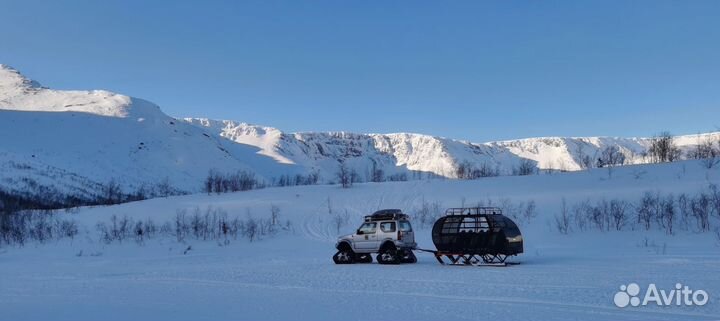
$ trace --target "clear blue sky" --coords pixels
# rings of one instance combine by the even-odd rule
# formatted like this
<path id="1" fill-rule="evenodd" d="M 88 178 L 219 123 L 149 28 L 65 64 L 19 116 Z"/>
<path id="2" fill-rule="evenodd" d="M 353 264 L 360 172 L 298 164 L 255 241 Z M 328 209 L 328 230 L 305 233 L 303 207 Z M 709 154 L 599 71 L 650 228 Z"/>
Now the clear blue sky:
<path id="1" fill-rule="evenodd" d="M 720 1 L 323 1 L 58 1 L 4 0 L 0 13 L 0 62 L 10 65 L 49 87 L 64 89 L 106 89 L 154 101 L 169 115 L 231 119 L 277 127 L 289 131 L 418 132 L 479 142 L 532 136 L 649 135 L 665 129 L 681 135 L 713 130 L 720 126 Z"/>

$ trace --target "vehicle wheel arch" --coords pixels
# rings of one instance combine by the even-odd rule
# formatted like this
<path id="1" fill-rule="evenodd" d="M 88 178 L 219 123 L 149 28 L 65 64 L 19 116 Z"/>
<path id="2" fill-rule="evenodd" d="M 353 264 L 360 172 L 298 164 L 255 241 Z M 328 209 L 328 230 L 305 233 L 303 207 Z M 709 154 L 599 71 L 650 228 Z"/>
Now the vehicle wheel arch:
<path id="1" fill-rule="evenodd" d="M 381 251 L 389 247 L 392 247 L 396 249 L 397 251 L 397 247 L 392 239 L 386 239 L 382 241 L 380 246 L 379 249 Z"/>
<path id="2" fill-rule="evenodd" d="M 339 242 L 336 248 L 336 249 L 341 250 L 345 250 L 343 249 L 350 250 L 354 250 L 349 241 L 345 240 L 344 240 L 340 242 Z"/>

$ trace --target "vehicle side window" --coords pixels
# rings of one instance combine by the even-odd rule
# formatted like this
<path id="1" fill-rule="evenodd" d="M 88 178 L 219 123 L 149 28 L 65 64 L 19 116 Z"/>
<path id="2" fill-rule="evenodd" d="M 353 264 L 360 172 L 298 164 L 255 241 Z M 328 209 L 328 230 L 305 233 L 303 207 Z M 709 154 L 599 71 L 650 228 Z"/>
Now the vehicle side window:
<path id="1" fill-rule="evenodd" d="M 399 227 L 400 231 L 405 232 L 410 232 L 413 230 L 409 221 L 400 221 L 399 223 Z"/>
<path id="2" fill-rule="evenodd" d="M 377 223 L 373 222 L 369 223 L 364 223 L 359 229 L 360 232 L 362 232 L 362 234 L 375 234 L 377 226 Z"/>
<path id="3" fill-rule="evenodd" d="M 483 232 L 487 232 L 489 229 L 489 224 L 486 217 L 480 217 L 479 220 L 479 230 Z"/>
<path id="4" fill-rule="evenodd" d="M 394 222 L 384 222 L 380 224 L 380 228 L 382 232 L 387 232 L 385 233 L 391 232 L 395 232 L 396 230 L 396 223 Z"/>
<path id="5" fill-rule="evenodd" d="M 478 218 L 469 216 L 463 218 L 459 228 L 459 232 L 461 233 L 466 232 L 464 233 L 471 232 L 476 232 L 478 226 L 477 225 L 477 219 Z"/>
<path id="6" fill-rule="evenodd" d="M 459 232 L 467 232 L 472 233 L 483 232 L 487 232 L 489 229 L 489 225 L 486 217 L 482 216 L 478 217 L 474 216 L 467 216 L 469 217 L 464 217 L 460 225 Z"/>

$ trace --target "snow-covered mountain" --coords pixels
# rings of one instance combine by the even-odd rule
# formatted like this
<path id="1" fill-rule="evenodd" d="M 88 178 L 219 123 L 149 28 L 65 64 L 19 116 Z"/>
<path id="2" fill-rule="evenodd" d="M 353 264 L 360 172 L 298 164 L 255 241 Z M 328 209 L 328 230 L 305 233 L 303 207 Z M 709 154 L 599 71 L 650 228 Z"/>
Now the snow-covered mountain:
<path id="1" fill-rule="evenodd" d="M 128 192 L 142 185 L 154 185 L 166 180 L 174 188 L 186 191 L 197 191 L 210 168 L 217 168 L 227 172 L 240 170 L 253 171 L 260 175 L 281 171 L 286 166 L 257 153 L 257 147 L 234 143 L 164 114 L 156 105 L 144 100 L 105 91 L 62 91 L 45 88 L 23 76 L 12 68 L 0 64 L 0 187 L 6 190 L 19 190 L 34 189 L 38 186 L 52 186 L 60 190 L 85 194 L 114 179 Z"/>
<path id="2" fill-rule="evenodd" d="M 216 134 L 242 144 L 252 145 L 260 148 L 260 153 L 273 158 L 282 163 L 302 166 L 305 171 L 319 171 L 322 177 L 332 180 L 340 161 L 346 162 L 350 168 L 356 169 L 362 180 L 371 181 L 373 168 L 380 169 L 388 176 L 406 174 L 409 179 L 425 177 L 429 174 L 443 177 L 456 178 L 458 166 L 464 163 L 473 168 L 489 168 L 503 176 L 513 174 L 522 160 L 531 160 L 537 168 L 564 171 L 582 170 L 594 165 L 604 149 L 615 145 L 626 158 L 626 164 L 648 163 L 646 153 L 650 145 L 650 138 L 580 137 L 547 137 L 483 143 L 475 143 L 419 134 L 400 133 L 392 134 L 357 134 L 342 132 L 318 133 L 285 133 L 276 128 L 259 126 L 233 121 L 221 121 L 198 118 L 185 118 L 188 123 L 207 128 Z M 706 139 L 718 140 L 720 133 L 711 133 L 676 137 L 676 143 L 681 150 L 687 151 Z"/>
<path id="3" fill-rule="evenodd" d="M 419 134 L 358 134 L 342 132 L 318 133 L 285 133 L 278 129 L 230 121 L 220 121 L 197 118 L 176 119 L 163 113 L 159 107 L 145 100 L 101 90 L 85 91 L 63 91 L 46 88 L 7 66 L 0 64 L 0 188 L 7 190 L 37 190 L 43 187 L 69 193 L 91 194 L 104 184 L 114 180 L 127 192 L 146 185 L 164 183 L 182 191 L 198 192 L 211 169 L 225 174 L 242 170 L 254 172 L 260 180 L 270 184 L 284 177 L 317 175 L 319 182 L 333 182 L 341 162 L 356 172 L 359 181 L 371 181 L 381 170 L 383 179 L 417 179 L 437 176 L 455 178 L 459 167 L 483 168 L 499 174 L 510 174 L 526 159 L 539 169 L 576 170 L 584 169 L 583 160 L 594 161 L 606 146 L 618 146 L 631 163 L 641 163 L 649 142 L 641 138 L 536 138 L 479 144 Z M 686 150 L 695 145 L 705 136 L 720 137 L 720 133 L 678 137 L 677 143 Z"/>

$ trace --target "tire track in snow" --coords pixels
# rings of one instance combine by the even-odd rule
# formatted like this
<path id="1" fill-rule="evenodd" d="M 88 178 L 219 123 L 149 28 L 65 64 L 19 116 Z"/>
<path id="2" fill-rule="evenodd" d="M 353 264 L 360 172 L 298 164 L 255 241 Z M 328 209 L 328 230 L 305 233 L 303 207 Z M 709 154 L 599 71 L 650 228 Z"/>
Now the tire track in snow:
<path id="1" fill-rule="evenodd" d="M 303 236 L 307 237 L 307 238 L 324 242 L 334 242 L 337 238 L 331 234 L 328 229 L 330 224 L 325 220 L 329 221 L 330 219 L 329 214 L 326 219 L 323 219 L 321 212 L 323 207 L 328 205 L 324 203 L 319 205 L 316 209 L 309 214 L 303 217 L 302 226 L 302 230 Z"/>

